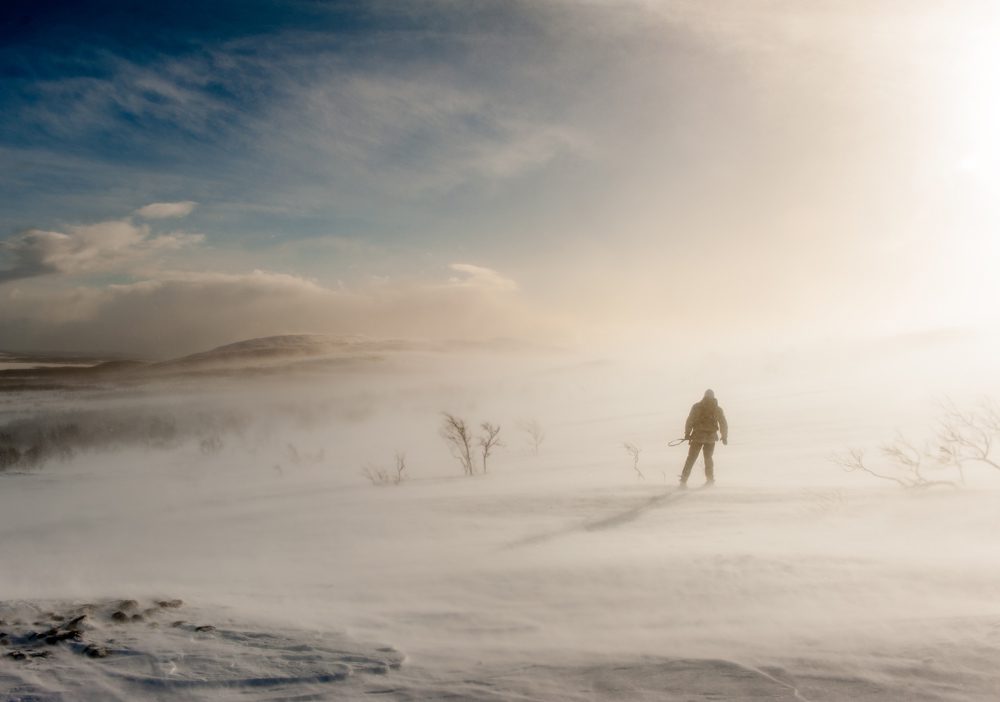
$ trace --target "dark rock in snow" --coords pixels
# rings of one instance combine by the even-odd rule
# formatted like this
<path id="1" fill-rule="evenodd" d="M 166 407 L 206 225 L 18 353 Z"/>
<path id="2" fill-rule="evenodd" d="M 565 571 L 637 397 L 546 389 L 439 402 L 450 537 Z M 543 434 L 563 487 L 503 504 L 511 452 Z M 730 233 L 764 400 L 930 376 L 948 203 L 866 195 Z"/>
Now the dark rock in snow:
<path id="1" fill-rule="evenodd" d="M 122 600 L 118 605 L 118 609 L 125 611 L 136 609 L 138 608 L 139 604 L 136 600 Z"/>
<path id="2" fill-rule="evenodd" d="M 53 645 L 57 644 L 63 641 L 69 640 L 80 641 L 82 637 L 79 631 L 63 631 L 47 636 L 45 639 L 46 644 Z"/>
<path id="3" fill-rule="evenodd" d="M 106 647 L 95 644 L 88 644 L 82 651 L 83 654 L 90 658 L 104 658 L 109 655 L 109 651 Z"/>
<path id="4" fill-rule="evenodd" d="M 129 622 L 129 616 L 122 611 L 119 610 L 114 612 L 111 616 L 111 619 L 116 622 Z"/>
<path id="5" fill-rule="evenodd" d="M 167 600 L 157 601 L 157 605 L 162 608 L 179 608 L 185 603 L 180 599 L 175 599 L 171 600 Z"/>
<path id="6" fill-rule="evenodd" d="M 202 625 L 196 627 L 195 630 L 197 632 L 211 632 L 216 630 L 216 627 L 211 625 Z"/>
<path id="7" fill-rule="evenodd" d="M 43 650 L 26 651 L 22 650 L 16 650 L 8 653 L 7 657 L 17 661 L 23 661 L 35 658 L 48 658 L 51 654 L 49 651 Z"/>

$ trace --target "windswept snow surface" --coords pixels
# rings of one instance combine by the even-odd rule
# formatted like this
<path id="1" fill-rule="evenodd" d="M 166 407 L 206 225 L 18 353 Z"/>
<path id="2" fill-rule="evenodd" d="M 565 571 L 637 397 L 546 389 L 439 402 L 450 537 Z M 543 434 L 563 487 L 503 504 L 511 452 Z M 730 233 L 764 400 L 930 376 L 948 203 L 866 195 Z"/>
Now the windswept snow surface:
<path id="1" fill-rule="evenodd" d="M 992 700 L 1000 697 L 1000 584 L 998 475 L 989 467 L 970 469 L 966 488 L 907 493 L 837 468 L 828 455 L 853 445 L 871 446 L 901 429 L 920 439 L 933 422 L 933 399 L 952 391 L 958 401 L 975 396 L 961 366 L 932 382 L 914 357 L 836 377 L 786 362 L 738 380 L 736 371 L 709 374 L 611 362 L 420 358 L 375 373 L 131 388 L 99 388 L 67 394 L 24 393 L 3 398 L 3 418 L 134 408 L 167 414 L 240 412 L 216 445 L 181 438 L 168 446 L 92 446 L 62 461 L 0 475 L 0 630 L 17 635 L 0 653 L 24 649 L 34 620 L 97 602 L 86 636 L 110 649 L 107 658 L 89 658 L 69 640 L 48 645 L 49 657 L 0 658 L 0 698 L 43 700 L 109 699 L 670 700 Z M 718 487 L 681 493 L 672 490 L 684 450 L 665 446 L 682 428 L 687 409 L 710 382 L 730 417 L 733 441 L 717 450 Z M 466 479 L 438 435 L 442 409 L 479 421 L 501 422 L 505 447 L 490 459 L 490 473 Z M 406 452 L 408 481 L 373 487 L 359 472 L 366 463 L 391 468 L 395 450 Z M 109 606 L 132 598 L 160 624 L 111 620 Z M 537 457 L 514 424 L 524 418 L 538 418 L 547 434 Z M 148 603 L 182 598 L 181 627 Z M 640 445 L 643 481 L 633 472 L 623 441 Z"/>

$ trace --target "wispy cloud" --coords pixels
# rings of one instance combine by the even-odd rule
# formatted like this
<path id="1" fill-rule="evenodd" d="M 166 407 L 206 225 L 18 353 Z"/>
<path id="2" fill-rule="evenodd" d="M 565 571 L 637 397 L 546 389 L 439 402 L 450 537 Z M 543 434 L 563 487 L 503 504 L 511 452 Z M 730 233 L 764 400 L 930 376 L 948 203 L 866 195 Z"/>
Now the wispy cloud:
<path id="1" fill-rule="evenodd" d="M 191 213 L 197 204 L 195 201 L 183 201 L 179 202 L 174 202 L 152 203 L 138 209 L 135 214 L 145 219 L 153 219 L 178 218 L 185 217 Z"/>
<path id="2" fill-rule="evenodd" d="M 500 336 L 522 336 L 555 326 L 513 293 L 516 285 L 495 271 L 475 267 L 467 281 L 460 283 L 374 281 L 354 288 L 330 288 L 299 276 L 260 270 L 244 274 L 209 272 L 168 273 L 156 278 L 99 287 L 0 287 L 0 347 L 64 347 L 107 350 L 112 339 L 117 350 L 157 357 L 173 356 L 240 339 L 283 333 L 314 332 L 453 339 L 488 339 Z"/>
<path id="3" fill-rule="evenodd" d="M 199 201 L 276 202 L 300 212 L 348 211 L 352 217 L 379 219 L 410 202 L 432 202 L 460 188 L 467 197 L 545 169 L 563 156 L 584 154 L 590 146 L 586 131 L 564 117 L 551 87 L 536 67 L 542 44 L 530 40 L 543 30 L 528 23 L 500 43 L 488 32 L 471 32 L 459 21 L 452 32 L 430 31 L 431 22 L 449 17 L 446 8 L 427 6 L 396 29 L 397 14 L 385 7 L 387 30 L 361 35 L 334 29 L 308 31 L 295 27 L 244 37 L 214 37 L 191 50 L 164 52 L 81 51 L 73 60 L 81 68 L 0 87 L 0 106 L 9 118 L 0 128 L 0 143 L 22 148 L 21 160 L 35 163 L 54 148 L 90 162 L 89 179 L 113 179 L 123 166 L 150 172 L 136 186 L 179 174 Z M 42 199 L 52 184 L 32 191 L 32 199 Z M 411 26 L 416 18 L 429 24 L 422 30 Z M 511 73 L 522 75 L 523 82 L 510 83 Z M 385 211 L 388 198 L 398 204 Z"/>
<path id="4" fill-rule="evenodd" d="M 449 286 L 456 287 L 475 288 L 500 292 L 511 292 L 519 290 L 515 281 L 502 275 L 493 269 L 464 263 L 452 263 L 448 268 L 464 275 L 460 277 L 454 277 L 449 280 Z"/>

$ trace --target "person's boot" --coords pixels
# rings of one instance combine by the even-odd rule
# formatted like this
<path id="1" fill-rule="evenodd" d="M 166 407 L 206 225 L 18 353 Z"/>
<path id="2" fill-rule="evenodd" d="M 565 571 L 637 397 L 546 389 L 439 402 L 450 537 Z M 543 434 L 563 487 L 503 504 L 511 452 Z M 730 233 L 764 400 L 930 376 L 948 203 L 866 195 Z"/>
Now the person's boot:
<path id="1" fill-rule="evenodd" d="M 678 484 L 677 489 L 680 490 L 686 490 L 687 486 L 685 481 L 682 481 Z"/>
<path id="2" fill-rule="evenodd" d="M 715 484 L 715 480 L 713 479 L 707 479 L 705 483 L 704 487 L 713 487 Z"/>

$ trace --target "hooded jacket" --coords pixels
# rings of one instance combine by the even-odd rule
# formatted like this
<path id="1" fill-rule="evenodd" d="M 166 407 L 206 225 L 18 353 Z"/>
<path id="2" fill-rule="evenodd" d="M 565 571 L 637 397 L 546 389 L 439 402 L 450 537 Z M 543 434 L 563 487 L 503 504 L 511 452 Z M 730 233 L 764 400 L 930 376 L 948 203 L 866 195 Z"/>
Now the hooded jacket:
<path id="1" fill-rule="evenodd" d="M 716 443 L 719 439 L 719 431 L 724 442 L 728 440 L 728 425 L 723 411 L 713 393 L 709 390 L 703 399 L 693 405 L 690 412 L 685 425 L 685 437 L 689 437 L 692 444 L 701 443 Z"/>

